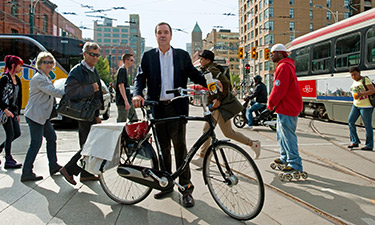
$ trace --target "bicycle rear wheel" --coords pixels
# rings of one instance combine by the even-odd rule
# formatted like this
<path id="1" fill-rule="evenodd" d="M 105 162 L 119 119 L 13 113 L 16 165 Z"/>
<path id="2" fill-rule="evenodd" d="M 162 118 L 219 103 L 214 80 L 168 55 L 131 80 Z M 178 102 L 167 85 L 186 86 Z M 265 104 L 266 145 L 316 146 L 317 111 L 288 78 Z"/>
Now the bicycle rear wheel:
<path id="1" fill-rule="evenodd" d="M 117 171 L 117 166 L 106 171 L 99 176 L 100 183 L 105 193 L 113 200 L 119 203 L 128 205 L 137 203 L 145 199 L 151 192 L 152 188 L 132 181 L 120 176 Z M 134 152 L 130 158 L 131 164 L 156 169 L 157 167 L 157 163 L 152 155 L 155 154 L 152 147 L 148 142 L 144 142 L 142 145 L 140 150 Z M 126 165 L 125 160 L 127 157 L 124 151 L 122 149 L 122 154 L 120 158 L 120 165 Z"/>
<path id="2" fill-rule="evenodd" d="M 209 190 L 215 201 L 224 212 L 235 219 L 242 220 L 248 220 L 257 216 L 263 207 L 265 194 L 263 181 L 260 173 L 256 165 L 250 156 L 243 149 L 236 145 L 231 143 L 224 142 L 219 144 L 207 154 L 204 163 L 203 174 Z"/>

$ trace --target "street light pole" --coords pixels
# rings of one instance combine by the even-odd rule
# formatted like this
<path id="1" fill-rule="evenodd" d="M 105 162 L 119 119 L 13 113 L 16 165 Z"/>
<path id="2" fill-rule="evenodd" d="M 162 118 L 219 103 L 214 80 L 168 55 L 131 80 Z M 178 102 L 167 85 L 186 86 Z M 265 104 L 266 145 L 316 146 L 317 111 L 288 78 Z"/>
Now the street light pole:
<path id="1" fill-rule="evenodd" d="M 330 9 L 321 5 L 317 5 L 319 4 L 315 5 L 314 4 L 314 8 L 319 8 L 328 10 L 333 15 L 335 23 L 339 22 L 338 21 L 338 11 L 335 12 L 335 13 Z"/>
<path id="2" fill-rule="evenodd" d="M 34 22 L 35 8 L 37 4 L 39 1 L 40 0 L 36 0 L 34 6 L 33 3 L 34 0 L 29 0 L 31 1 L 30 6 L 31 7 L 30 10 L 30 34 L 33 34 L 34 32 Z"/>

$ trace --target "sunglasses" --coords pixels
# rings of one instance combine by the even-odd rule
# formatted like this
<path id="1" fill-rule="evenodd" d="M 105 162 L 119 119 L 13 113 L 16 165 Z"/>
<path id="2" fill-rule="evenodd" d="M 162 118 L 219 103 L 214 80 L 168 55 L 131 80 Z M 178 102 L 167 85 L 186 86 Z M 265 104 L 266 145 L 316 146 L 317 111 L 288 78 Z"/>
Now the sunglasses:
<path id="1" fill-rule="evenodd" d="M 89 55 L 92 57 L 99 57 L 102 55 L 98 53 L 96 53 L 88 52 L 88 56 Z"/>
<path id="2" fill-rule="evenodd" d="M 42 61 L 42 64 L 54 64 L 54 61 Z"/>

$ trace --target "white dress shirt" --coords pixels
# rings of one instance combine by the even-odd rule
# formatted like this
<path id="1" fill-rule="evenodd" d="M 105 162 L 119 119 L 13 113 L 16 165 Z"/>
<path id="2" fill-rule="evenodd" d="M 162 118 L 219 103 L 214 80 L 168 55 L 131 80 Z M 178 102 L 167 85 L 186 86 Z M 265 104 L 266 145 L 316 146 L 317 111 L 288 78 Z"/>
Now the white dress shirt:
<path id="1" fill-rule="evenodd" d="M 160 68 L 161 70 L 161 86 L 160 101 L 166 101 L 172 99 L 174 96 L 174 94 L 166 94 L 166 90 L 169 90 L 174 88 L 174 73 L 173 56 L 173 52 L 171 47 L 165 54 L 159 49 Z"/>

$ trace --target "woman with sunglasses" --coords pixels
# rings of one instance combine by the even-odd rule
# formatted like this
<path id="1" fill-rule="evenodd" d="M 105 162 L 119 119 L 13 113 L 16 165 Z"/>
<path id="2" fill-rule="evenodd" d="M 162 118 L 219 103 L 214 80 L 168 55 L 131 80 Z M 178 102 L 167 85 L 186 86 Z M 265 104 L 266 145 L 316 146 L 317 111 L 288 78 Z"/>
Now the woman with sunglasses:
<path id="1" fill-rule="evenodd" d="M 37 55 L 36 67 L 39 71 L 33 76 L 29 84 L 30 87 L 29 92 L 29 100 L 25 110 L 25 117 L 29 127 L 30 133 L 30 145 L 28 149 L 24 163 L 21 179 L 22 182 L 29 181 L 36 181 L 44 178 L 41 176 L 37 176 L 33 171 L 33 165 L 36 157 L 42 144 L 43 135 L 47 142 L 46 146 L 47 150 L 47 155 L 49 163 L 49 169 L 50 175 L 53 175 L 61 169 L 61 166 L 57 164 L 56 147 L 56 134 L 50 120 L 54 105 L 55 97 L 62 97 L 64 91 L 55 88 L 52 83 L 50 73 L 55 65 L 55 60 L 52 54 L 47 52 L 42 52 Z"/>
<path id="2" fill-rule="evenodd" d="M 8 118 L 6 123 L 2 124 L 6 134 L 6 138 L 4 142 L 0 145 L 0 153 L 5 147 L 5 169 L 14 169 L 21 168 L 22 164 L 17 163 L 13 158 L 11 154 L 11 145 L 14 140 L 18 138 L 21 134 L 19 122 L 20 122 L 20 111 L 22 103 L 22 87 L 20 78 L 16 74 L 22 72 L 23 60 L 17 56 L 12 55 L 8 55 L 4 57 L 5 64 L 4 73 L 0 80 L 0 108 L 5 114 Z"/>

